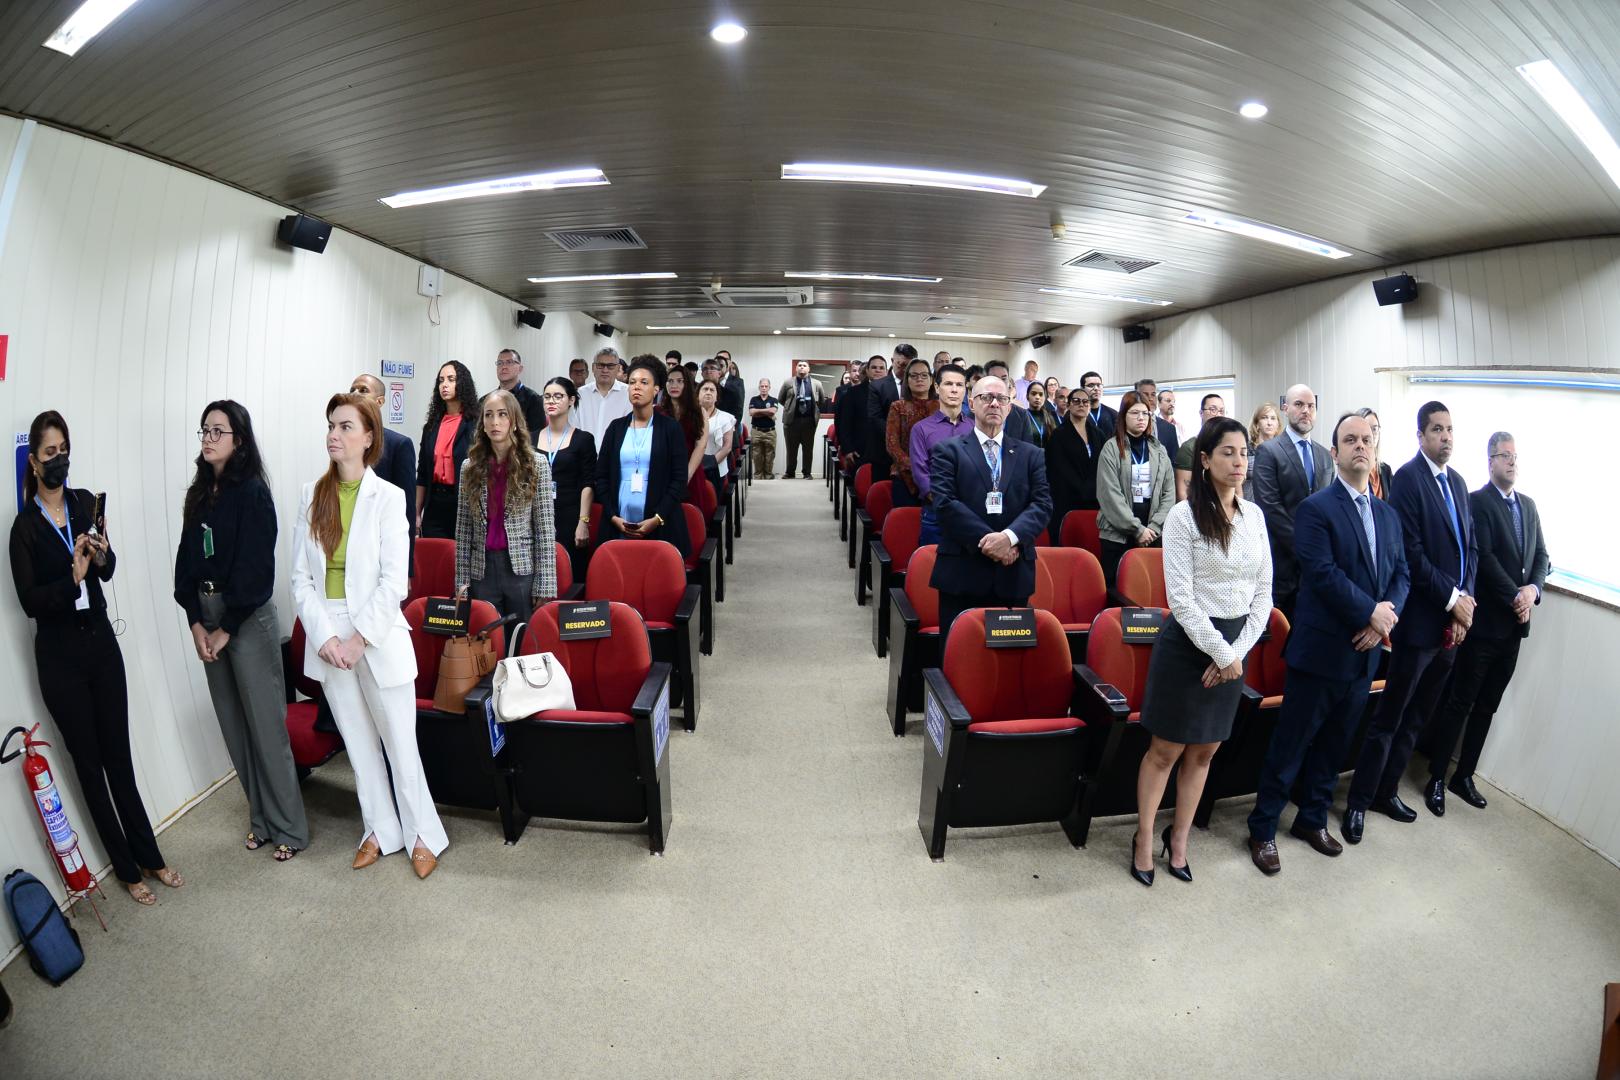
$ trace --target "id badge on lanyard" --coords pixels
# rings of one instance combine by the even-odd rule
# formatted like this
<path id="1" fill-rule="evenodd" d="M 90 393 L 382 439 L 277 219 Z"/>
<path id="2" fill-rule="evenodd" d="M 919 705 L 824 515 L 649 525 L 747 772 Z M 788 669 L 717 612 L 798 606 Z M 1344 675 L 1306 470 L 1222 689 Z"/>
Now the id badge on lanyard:
<path id="1" fill-rule="evenodd" d="M 639 468 L 632 472 L 631 481 L 631 492 L 635 494 L 640 494 L 644 492 L 645 488 L 645 482 L 643 474 Z"/>
<path id="2" fill-rule="evenodd" d="M 1003 511 L 1003 496 L 1001 492 L 994 490 L 986 494 L 985 510 L 987 515 L 1000 515 Z"/>
<path id="3" fill-rule="evenodd" d="M 1133 502 L 1151 501 L 1152 496 L 1152 484 L 1150 463 L 1132 463 L 1132 492 Z"/>
<path id="4" fill-rule="evenodd" d="M 60 528 L 55 525 L 41 500 L 36 495 L 36 503 L 51 526 L 54 534 L 67 546 L 71 560 L 74 552 L 74 545 L 71 538 L 71 517 L 69 516 L 68 524 Z M 83 611 L 89 609 L 90 605 L 86 580 L 81 580 L 78 585 L 78 595 L 75 602 L 75 610 Z"/>

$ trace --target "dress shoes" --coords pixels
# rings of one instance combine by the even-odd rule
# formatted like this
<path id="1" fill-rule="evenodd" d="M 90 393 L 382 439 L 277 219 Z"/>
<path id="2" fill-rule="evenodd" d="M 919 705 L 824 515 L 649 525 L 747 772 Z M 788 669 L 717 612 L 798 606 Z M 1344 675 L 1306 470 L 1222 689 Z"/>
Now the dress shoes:
<path id="1" fill-rule="evenodd" d="M 1290 835 L 1305 842 L 1322 855 L 1333 857 L 1342 854 L 1343 847 L 1325 827 L 1312 828 L 1296 821 L 1291 827 Z"/>
<path id="2" fill-rule="evenodd" d="M 1437 779 L 1432 779 L 1426 783 L 1424 791 L 1424 801 L 1427 808 L 1432 814 L 1438 817 L 1443 817 L 1445 812 L 1445 789 L 1443 780 Z"/>
<path id="3" fill-rule="evenodd" d="M 360 850 L 354 853 L 354 869 L 363 870 L 375 862 L 382 853 L 382 848 L 377 846 L 377 841 L 368 836 L 365 843 L 360 845 Z"/>
<path id="4" fill-rule="evenodd" d="M 1363 810 L 1347 810 L 1342 821 L 1342 831 L 1346 842 L 1352 844 L 1359 844 L 1363 834 L 1365 815 Z"/>
<path id="5" fill-rule="evenodd" d="M 415 848 L 411 855 L 412 867 L 419 879 L 424 879 L 430 875 L 436 867 L 437 863 L 435 856 L 425 848 Z"/>
<path id="6" fill-rule="evenodd" d="M 1392 795 L 1386 798 L 1375 800 L 1368 809 L 1381 813 L 1397 821 L 1404 823 L 1413 823 L 1417 817 L 1417 812 L 1407 805 L 1396 795 Z"/>
<path id="7" fill-rule="evenodd" d="M 1466 776 L 1459 780 L 1454 776 L 1445 789 L 1478 811 L 1485 809 L 1485 797 L 1479 793 L 1479 788 L 1474 786 L 1474 777 Z"/>
<path id="8" fill-rule="evenodd" d="M 1248 845 L 1253 863 L 1260 871 L 1268 876 L 1273 876 L 1280 872 L 1280 860 L 1275 842 L 1271 840 L 1262 841 L 1250 836 Z"/>

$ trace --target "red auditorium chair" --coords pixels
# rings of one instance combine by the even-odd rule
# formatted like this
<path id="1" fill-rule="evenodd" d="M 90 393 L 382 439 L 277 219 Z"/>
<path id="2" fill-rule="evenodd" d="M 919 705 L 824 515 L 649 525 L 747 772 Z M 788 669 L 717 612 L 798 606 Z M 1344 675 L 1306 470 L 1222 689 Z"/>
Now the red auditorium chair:
<path id="1" fill-rule="evenodd" d="M 435 596 L 445 597 L 453 595 L 455 590 L 455 540 L 443 538 L 418 538 L 415 543 L 415 573 L 411 580 L 406 599 L 406 603 L 422 597 Z"/>
<path id="2" fill-rule="evenodd" d="M 436 803 L 468 808 L 490 810 L 497 809 L 497 786 L 488 728 L 481 713 L 446 713 L 435 708 L 433 701 L 437 684 L 440 662 L 446 638 L 423 630 L 426 597 L 411 601 L 404 610 L 418 669 L 415 683 L 417 740 L 426 780 Z M 474 631 L 502 620 L 494 607 L 483 600 L 471 600 L 467 624 Z M 497 657 L 505 656 L 506 638 L 504 626 L 497 625 L 490 634 Z"/>
<path id="3" fill-rule="evenodd" d="M 860 536 L 857 540 L 856 530 L 852 528 L 849 541 L 849 566 L 856 569 L 856 597 L 858 606 L 865 606 L 867 580 L 870 574 L 870 544 L 881 532 L 884 523 L 892 507 L 893 482 L 886 480 L 872 484 L 867 492 L 862 506 L 856 513 Z"/>
<path id="4" fill-rule="evenodd" d="M 1062 547 L 1036 548 L 1036 587 L 1030 605 L 1052 612 L 1063 626 L 1074 655 L 1085 656 L 1089 631 L 1096 614 L 1107 606 L 1107 590 L 1100 562 L 1088 552 L 1078 548 Z"/>
<path id="5" fill-rule="evenodd" d="M 694 546 L 698 545 L 698 537 L 703 536 L 715 539 L 717 550 L 724 540 L 725 527 L 714 486 L 700 475 L 694 478 L 697 485 L 695 489 L 698 508 L 703 516 L 705 527 L 701 533 L 689 533 L 689 543 Z M 714 601 L 718 603 L 725 601 L 725 559 L 721 558 L 714 561 L 715 579 Z"/>
<path id="6" fill-rule="evenodd" d="M 700 586 L 687 584 L 684 561 L 675 545 L 660 540 L 632 541 L 605 543 L 596 552 L 585 584 L 585 600 L 605 600 L 624 604 L 636 611 L 644 623 L 655 659 L 671 665 L 676 693 L 686 729 L 695 730 L 699 712 L 699 660 L 698 637 L 691 624 L 700 602 Z"/>
<path id="7" fill-rule="evenodd" d="M 559 541 L 554 541 L 558 598 L 563 600 L 576 599 L 578 594 L 582 592 L 582 584 L 575 581 L 572 562 L 566 547 Z"/>
<path id="8" fill-rule="evenodd" d="M 1099 533 L 1097 524 L 1098 512 L 1094 510 L 1076 510 L 1066 513 L 1060 525 L 1059 543 L 1063 547 L 1077 547 L 1088 551 L 1100 561 L 1102 556 Z"/>
<path id="9" fill-rule="evenodd" d="M 898 507 L 890 510 L 884 520 L 880 537 L 870 542 L 865 557 L 872 575 L 873 645 L 879 659 L 886 657 L 891 623 L 889 597 L 890 589 L 903 585 L 909 563 L 916 549 L 920 535 L 921 507 Z M 858 603 L 864 603 L 865 597 L 858 594 Z M 865 584 L 864 574 L 860 583 Z"/>
<path id="10" fill-rule="evenodd" d="M 907 712 L 922 709 L 922 671 L 940 664 L 939 596 L 930 581 L 937 554 L 937 545 L 929 544 L 917 548 L 910 559 L 903 587 L 891 587 L 886 596 L 891 612 L 892 639 L 889 651 L 889 670 L 887 708 L 893 735 L 904 736 Z"/>
<path id="11" fill-rule="evenodd" d="M 344 747 L 341 737 L 334 732 L 317 730 L 315 726 L 317 716 L 324 699 L 321 683 L 307 677 L 303 669 L 305 635 L 300 621 L 295 620 L 290 638 L 283 654 L 287 702 L 286 725 L 295 766 L 301 776 L 323 764 Z M 301 693 L 306 700 L 298 700 Z"/>
<path id="12" fill-rule="evenodd" d="M 1035 611 L 1036 645 L 1024 648 L 989 649 L 985 642 L 985 608 L 963 612 L 946 646 L 943 667 L 925 671 L 924 758 L 918 825 L 931 858 L 943 859 L 948 828 L 1000 826 L 1058 821 L 1075 847 L 1084 842 L 1080 808 L 1087 723 L 1076 714 L 1080 682 L 1061 626 L 1051 612 Z"/>
<path id="13" fill-rule="evenodd" d="M 1155 607 L 1164 608 L 1168 606 L 1163 569 L 1163 548 L 1149 548 L 1133 548 L 1125 552 L 1118 569 L 1115 590 L 1125 602 L 1121 606 Z"/>
<path id="14" fill-rule="evenodd" d="M 513 655 L 529 657 L 550 651 L 568 674 L 574 691 L 575 709 L 548 711 L 500 725 L 504 743 L 495 760 L 499 810 L 507 844 L 517 843 L 532 817 L 566 820 L 647 824 L 650 850 L 663 852 L 671 820 L 668 744 L 671 671 L 668 664 L 653 662 L 647 632 L 639 615 L 626 604 L 610 604 L 610 637 L 563 642 L 558 631 L 559 603 L 536 609 Z M 468 695 L 468 717 L 481 717 L 492 690 L 485 683 Z M 637 545 L 613 543 L 603 550 Z"/>
<path id="15" fill-rule="evenodd" d="M 689 585 L 697 585 L 700 590 L 700 651 L 705 655 L 712 655 L 714 634 L 714 586 L 716 541 L 706 536 L 701 509 L 690 503 L 683 503 L 682 507 L 686 522 L 692 551 L 685 561 L 687 581 Z"/>
<path id="16" fill-rule="evenodd" d="M 860 465 L 849 478 L 845 486 L 844 512 L 840 520 L 839 540 L 849 540 L 853 546 L 854 541 L 850 534 L 855 528 L 856 511 L 863 508 L 868 491 L 872 484 L 872 470 L 870 465 Z M 849 565 L 854 568 L 853 547 Z"/>

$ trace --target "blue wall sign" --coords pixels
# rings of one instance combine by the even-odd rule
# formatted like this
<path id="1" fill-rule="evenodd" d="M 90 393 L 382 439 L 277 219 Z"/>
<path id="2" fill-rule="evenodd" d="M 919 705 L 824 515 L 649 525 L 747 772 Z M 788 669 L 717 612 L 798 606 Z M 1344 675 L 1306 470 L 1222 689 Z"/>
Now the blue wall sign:
<path id="1" fill-rule="evenodd" d="M 16 433 L 15 450 L 16 480 L 16 494 L 17 512 L 21 514 L 25 505 L 24 492 L 24 481 L 29 467 L 28 462 L 29 452 L 27 432 Z"/>
<path id="2" fill-rule="evenodd" d="M 414 362 L 383 359 L 381 363 L 381 374 L 383 378 L 414 378 Z"/>

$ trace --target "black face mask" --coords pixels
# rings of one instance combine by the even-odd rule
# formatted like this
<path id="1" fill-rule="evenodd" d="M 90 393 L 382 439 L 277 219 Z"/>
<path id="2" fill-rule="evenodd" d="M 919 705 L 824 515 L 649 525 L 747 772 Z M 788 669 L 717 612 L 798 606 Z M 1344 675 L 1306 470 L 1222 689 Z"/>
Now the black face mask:
<path id="1" fill-rule="evenodd" d="M 41 466 L 41 481 L 45 487 L 53 491 L 59 489 L 65 484 L 69 470 L 69 455 L 63 454 L 52 458 Z"/>

